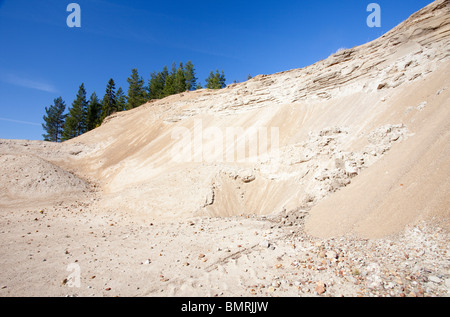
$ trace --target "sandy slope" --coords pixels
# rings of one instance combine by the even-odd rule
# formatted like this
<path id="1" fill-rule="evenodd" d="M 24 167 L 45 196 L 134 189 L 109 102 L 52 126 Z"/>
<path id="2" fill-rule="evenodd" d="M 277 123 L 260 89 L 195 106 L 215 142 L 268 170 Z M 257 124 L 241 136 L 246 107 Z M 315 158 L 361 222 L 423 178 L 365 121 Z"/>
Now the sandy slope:
<path id="1" fill-rule="evenodd" d="M 423 97 L 426 107 L 422 110 L 403 108 L 404 112 L 402 120 L 407 126 L 411 136 L 393 148 L 369 169 L 365 170 L 344 190 L 335 194 L 319 204 L 312 212 L 306 228 L 312 234 L 321 236 L 340 235 L 351 232 L 370 237 L 378 237 L 401 231 L 405 225 L 420 219 L 428 219 L 436 217 L 444 226 L 448 226 L 450 207 L 449 193 L 450 185 L 448 175 L 450 175 L 450 104 L 449 93 L 429 92 L 427 88 L 435 84 L 448 82 L 449 67 L 448 66 L 428 78 L 427 83 L 420 83 L 411 89 Z M 348 197 L 359 197 L 349 200 Z"/>
<path id="2" fill-rule="evenodd" d="M 437 166 L 447 169 L 448 148 L 435 144 L 436 150 L 429 143 L 438 140 L 447 144 L 449 93 L 449 49 L 450 27 L 448 16 L 448 2 L 435 2 L 379 39 L 367 44 L 340 52 L 311 66 L 267 76 L 259 76 L 245 83 L 230 86 L 220 91 L 205 91 L 185 93 L 150 103 L 127 113 L 118 114 L 101 127 L 70 142 L 96 146 L 103 144 L 94 152 L 77 161 L 74 168 L 81 168 L 80 173 L 97 179 L 108 197 L 106 205 L 141 211 L 150 217 L 175 218 L 199 215 L 273 214 L 282 211 L 308 210 L 330 194 L 351 183 L 353 177 L 376 163 L 383 157 L 390 170 L 389 179 L 362 175 L 357 178 L 364 193 L 346 194 L 356 186 L 344 190 L 333 198 L 342 197 L 337 211 L 335 202 L 324 203 L 317 212 L 312 212 L 309 230 L 316 235 L 347 234 L 354 222 L 375 221 L 372 226 L 355 228 L 354 232 L 366 236 L 379 236 L 396 232 L 419 216 L 434 215 L 448 216 L 448 201 L 445 197 L 449 187 L 443 172 L 426 176 L 427 181 L 418 178 L 425 166 L 441 156 Z M 234 127 L 248 133 L 262 127 L 267 135 L 268 151 L 279 148 L 279 156 L 269 151 L 269 159 L 259 152 L 256 157 L 247 152 L 244 161 L 229 160 L 226 155 L 238 150 L 238 142 L 227 143 L 227 129 Z M 172 151 L 178 151 L 179 135 L 175 132 L 185 128 L 189 134 L 191 159 L 182 153 L 183 162 L 177 162 Z M 429 199 L 419 198 L 424 186 L 430 183 L 427 196 L 437 182 L 440 193 Z M 409 183 L 405 181 L 404 192 L 393 191 L 399 180 L 399 174 L 410 177 Z M 206 153 L 213 143 L 222 151 L 209 161 Z M 350 224 L 341 227 L 325 225 L 341 221 L 351 217 Z M 240 173 L 252 176 L 255 180 L 247 183 L 239 180 Z M 207 131 L 218 130 L 219 138 L 211 138 Z M 367 191 L 367 184 L 379 185 L 376 190 Z M 273 128 L 277 129 L 277 142 L 272 142 Z M 385 169 L 376 171 L 374 175 L 386 175 Z M 412 188 L 413 178 L 421 185 Z M 405 158 L 399 158 L 398 150 L 404 154 Z M 195 143 L 200 132 L 200 143 Z M 396 153 L 388 153 L 392 147 Z M 409 196 L 418 197 L 410 201 Z"/>
<path id="3" fill-rule="evenodd" d="M 219 91 L 204 90 L 171 96 L 109 117 L 101 127 L 62 144 L 33 141 L 0 140 L 0 228 L 1 252 L 0 295 L 163 296 L 218 296 L 405 295 L 445 295 L 450 284 L 448 268 L 449 173 L 450 89 L 450 3 L 440 0 L 431 4 L 391 31 L 373 42 L 337 53 L 311 66 L 270 75 L 262 75 Z M 77 285 L 67 276 L 74 271 L 80 273 Z M 244 156 L 237 160 L 239 145 L 244 144 Z M 237 136 L 228 143 L 227 134 L 230 129 Z M 254 153 L 252 140 L 260 142 Z"/>

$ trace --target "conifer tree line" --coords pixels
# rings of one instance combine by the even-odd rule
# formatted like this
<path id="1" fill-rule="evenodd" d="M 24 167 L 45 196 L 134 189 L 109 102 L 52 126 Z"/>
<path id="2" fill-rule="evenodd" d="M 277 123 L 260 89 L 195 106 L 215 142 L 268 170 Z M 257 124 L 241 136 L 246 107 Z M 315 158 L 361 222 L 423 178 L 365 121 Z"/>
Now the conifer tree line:
<path id="1" fill-rule="evenodd" d="M 66 104 L 61 97 L 54 99 L 53 105 L 45 108 L 44 122 L 42 126 L 45 132 L 43 136 L 45 141 L 60 142 L 74 138 L 101 125 L 104 119 L 114 113 L 135 108 L 153 99 L 161 99 L 171 95 L 203 88 L 201 84 L 196 77 L 194 65 L 189 61 L 185 64 L 181 63 L 173 63 L 170 72 L 166 64 L 161 71 L 151 73 L 147 85 L 142 76 L 140 76 L 137 69 L 132 69 L 131 74 L 127 79 L 128 87 L 127 96 L 121 87 L 116 88 L 116 84 L 112 78 L 108 81 L 103 98 L 101 100 L 94 91 L 88 100 L 84 82 L 80 85 L 76 98 L 65 114 Z M 206 89 L 221 89 L 226 87 L 226 80 L 224 72 L 217 69 L 214 73 L 212 70 L 206 80 Z"/>

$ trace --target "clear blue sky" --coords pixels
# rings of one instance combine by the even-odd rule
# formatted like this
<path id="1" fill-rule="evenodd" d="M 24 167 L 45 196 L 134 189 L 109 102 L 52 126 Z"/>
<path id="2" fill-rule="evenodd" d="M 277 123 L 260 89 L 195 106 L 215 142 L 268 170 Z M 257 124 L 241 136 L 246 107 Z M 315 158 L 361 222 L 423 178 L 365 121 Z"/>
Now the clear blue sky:
<path id="1" fill-rule="evenodd" d="M 280 0 L 177 1 L 163 0 L 156 1 L 94 0 L 0 0 L 0 138 L 42 140 L 43 131 L 41 125 L 46 106 L 50 106 L 55 98 L 61 96 L 69 108 L 74 100 L 80 84 L 84 83 L 89 97 L 93 91 L 102 99 L 108 79 L 114 78 L 117 89 L 120 85 L 126 93 L 128 88 L 126 80 L 136 67 L 147 83 L 151 72 L 161 70 L 163 66 L 191 60 L 203 85 L 209 72 L 218 68 L 224 71 L 229 84 L 234 80 L 245 81 L 248 75 L 269 74 L 309 65 L 327 57 L 341 48 L 349 48 L 366 43 L 384 34 L 418 10 L 432 2 L 431 0 L 332 0 L 310 1 Z M 81 28 L 69 28 L 66 23 L 67 15 L 66 6 L 72 2 L 78 3 L 81 8 Z M 369 28 L 365 22 L 369 14 L 366 9 L 370 2 L 377 2 L 381 7 L 381 28 Z"/>

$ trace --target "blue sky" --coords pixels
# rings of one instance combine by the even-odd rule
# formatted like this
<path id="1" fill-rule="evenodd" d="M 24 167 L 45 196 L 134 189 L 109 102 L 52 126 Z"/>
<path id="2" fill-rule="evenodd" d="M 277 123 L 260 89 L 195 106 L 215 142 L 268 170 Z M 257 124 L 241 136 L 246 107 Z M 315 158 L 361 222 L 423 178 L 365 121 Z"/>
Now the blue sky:
<path id="1" fill-rule="evenodd" d="M 83 0 L 73 1 L 55 0 L 0 0 L 0 138 L 42 140 L 42 117 L 55 98 L 61 96 L 68 107 L 72 104 L 81 83 L 85 85 L 89 97 L 94 90 L 101 99 L 104 94 L 107 82 L 111 77 L 127 93 L 128 86 L 126 79 L 130 76 L 132 68 L 137 68 L 147 83 L 151 72 L 161 70 L 163 66 L 191 60 L 196 68 L 197 76 L 203 84 L 210 71 L 218 68 L 224 71 L 229 84 L 234 80 L 245 81 L 248 75 L 269 74 L 310 65 L 329 56 L 341 48 L 349 48 L 366 43 L 381 36 L 420 9 L 429 4 L 433 0 L 347 0 L 295 1 L 291 0 L 263 1 L 242 0 L 214 1 L 165 1 Z M 70 2 L 79 3 L 81 10 L 81 28 L 69 28 L 65 22 L 69 13 L 65 10 Z M 365 22 L 369 14 L 366 9 L 371 2 L 377 2 L 381 8 L 381 28 L 369 28 Z"/>

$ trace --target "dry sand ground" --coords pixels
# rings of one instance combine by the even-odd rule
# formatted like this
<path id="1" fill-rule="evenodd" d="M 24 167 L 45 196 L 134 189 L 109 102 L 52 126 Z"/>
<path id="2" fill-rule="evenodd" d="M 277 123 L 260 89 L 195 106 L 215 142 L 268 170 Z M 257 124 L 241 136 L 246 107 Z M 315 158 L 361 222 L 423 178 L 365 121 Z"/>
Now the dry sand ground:
<path id="1" fill-rule="evenodd" d="M 0 296 L 401 296 L 447 296 L 450 285 L 448 246 L 450 174 L 450 2 L 439 0 L 426 7 L 376 41 L 337 53 L 311 66 L 267 76 L 263 75 L 219 91 L 202 90 L 173 96 L 109 117 L 101 127 L 63 144 L 18 140 L 0 140 Z M 223 133 L 230 127 L 239 127 L 246 131 L 261 127 L 278 129 L 278 139 L 268 143 L 279 150 L 253 156 L 248 151 L 245 162 L 192 160 L 176 161 L 172 151 L 178 144 L 172 133 L 182 127 L 192 135 L 212 127 Z M 203 139 L 203 149 L 218 141 Z M 231 148 L 224 148 L 224 156 Z"/>
<path id="2" fill-rule="evenodd" d="M 340 238 L 320 239 L 304 234 L 302 213 L 292 226 L 283 219 L 292 220 L 292 215 L 235 217 L 227 218 L 192 218 L 188 220 L 162 222 L 115 210 L 100 211 L 95 207 L 96 194 L 88 193 L 84 199 L 67 200 L 61 196 L 53 202 L 46 201 L 1 208 L 1 296 L 10 296 L 320 296 L 447 296 L 449 287 L 448 262 L 448 232 L 426 224 L 410 227 L 399 235 L 382 239 Z"/>

